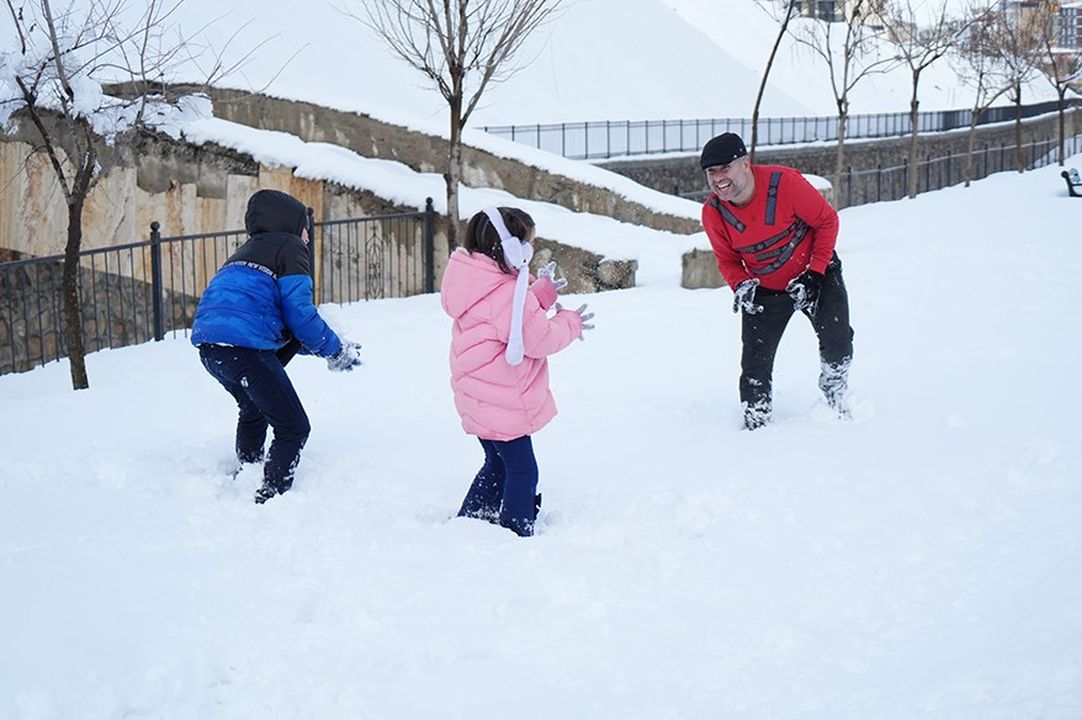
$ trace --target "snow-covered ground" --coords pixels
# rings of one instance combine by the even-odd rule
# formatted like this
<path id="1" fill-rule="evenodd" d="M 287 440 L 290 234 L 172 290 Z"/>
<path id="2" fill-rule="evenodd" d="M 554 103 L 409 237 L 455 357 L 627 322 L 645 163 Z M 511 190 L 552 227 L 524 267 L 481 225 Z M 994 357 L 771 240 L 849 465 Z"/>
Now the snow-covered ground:
<path id="1" fill-rule="evenodd" d="M 477 442 L 460 431 L 448 387 L 449 322 L 434 295 L 323 309 L 332 321 L 364 344 L 365 367 L 350 375 L 330 374 L 321 361 L 299 357 L 289 368 L 314 425 L 293 491 L 261 507 L 251 503 L 257 472 L 230 479 L 234 409 L 184 338 L 90 355 L 91 390 L 72 393 L 65 362 L 0 380 L 0 717 L 15 720 L 273 718 L 796 718 L 1077 719 L 1082 713 L 1082 445 L 1078 441 L 1082 340 L 1073 317 L 1082 265 L 1078 201 L 1067 197 L 1055 166 L 900 201 L 843 210 L 840 243 L 856 333 L 853 421 L 835 421 L 817 396 L 814 335 L 795 318 L 777 357 L 775 424 L 752 434 L 740 431 L 737 401 L 738 326 L 727 289 L 688 291 L 676 287 L 677 255 L 643 257 L 644 287 L 580 298 L 597 311 L 597 329 L 551 361 L 559 417 L 535 437 L 545 503 L 538 536 L 528 540 L 478 521 L 451 518 L 482 458 Z"/>
<path id="2" fill-rule="evenodd" d="M 292 492 L 259 508 L 250 501 L 259 473 L 230 478 L 234 409 L 183 338 L 89 356 L 91 391 L 72 393 L 65 362 L 0 381 L 0 718 L 544 718 L 1078 718 L 1082 713 L 1082 458 L 1076 423 L 1082 388 L 1074 373 L 1082 343 L 1071 316 L 1082 266 L 1077 205 L 1052 167 L 896 202 L 844 210 L 840 244 L 856 328 L 853 422 L 835 421 L 817 397 L 814 336 L 797 318 L 778 353 L 775 424 L 755 433 L 740 432 L 736 387 L 739 341 L 728 290 L 679 290 L 680 253 L 704 243 L 475 188 L 462 191 L 465 215 L 494 202 L 526 206 L 544 236 L 640 262 L 639 288 L 580 298 L 597 311 L 597 329 L 551 362 L 560 417 L 535 437 L 546 504 L 538 536 L 524 541 L 488 524 L 451 518 L 480 460 L 480 447 L 458 429 L 447 380 L 448 321 L 434 296 L 324 308 L 331 321 L 365 344 L 365 367 L 350 376 L 330 375 L 320 361 L 300 357 L 289 367 L 315 427 Z M 747 115 L 771 36 L 767 17 L 744 0 L 578 0 L 536 42 L 531 66 L 487 95 L 472 124 Z M 267 90 L 443 133 L 443 101 L 332 5 L 234 0 L 207 38 L 252 18 L 235 50 L 279 33 L 249 64 L 239 84 L 260 88 L 299 49 Z M 325 145 L 203 118 L 185 125 L 188 137 L 224 143 L 306 176 L 331 178 L 419 207 L 427 194 L 442 202 L 442 178 Z M 694 218 L 694 204 L 642 189 L 607 172 L 475 133 L 466 141 L 614 190 L 653 208 Z M 807 58 L 784 46 L 764 114 L 830 114 L 830 98 Z M 904 78 L 882 76 L 857 91 L 852 112 L 899 111 L 909 101 Z M 925 79 L 922 108 L 963 107 L 969 102 L 945 65 Z M 178 11 L 189 30 L 223 14 L 221 3 L 189 0 Z"/>

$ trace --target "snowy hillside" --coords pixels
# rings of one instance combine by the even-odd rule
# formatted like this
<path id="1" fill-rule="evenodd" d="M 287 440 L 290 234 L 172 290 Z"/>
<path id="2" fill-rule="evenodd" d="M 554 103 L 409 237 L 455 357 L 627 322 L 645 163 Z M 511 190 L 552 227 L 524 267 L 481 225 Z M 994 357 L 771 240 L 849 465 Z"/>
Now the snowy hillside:
<path id="1" fill-rule="evenodd" d="M 348 376 L 329 374 L 321 361 L 301 357 L 289 368 L 314 425 L 293 491 L 262 506 L 253 505 L 254 473 L 230 480 L 234 409 L 183 338 L 89 356 L 90 391 L 72 393 L 65 363 L 0 379 L 0 668 L 0 717 L 13 720 L 186 719 L 670 718 L 1074 720 L 1082 711 L 1082 454 L 1076 425 L 1082 394 L 1076 371 L 1082 340 L 1069 318 L 1082 268 L 1082 245 L 1074 241 L 1081 203 L 1066 196 L 1055 167 L 891 203 L 843 210 L 840 243 L 856 329 L 854 421 L 835 421 L 817 396 L 814 337 L 797 317 L 778 353 L 775 424 L 753 434 L 737 430 L 738 327 L 727 290 L 685 291 L 675 286 L 677 255 L 642 259 L 652 284 L 584 298 L 597 313 L 597 329 L 552 360 L 553 389 L 562 414 L 535 437 L 545 504 L 538 537 L 524 540 L 479 521 L 450 519 L 481 459 L 480 447 L 461 432 L 451 403 L 446 356 L 450 325 L 435 296 L 323 308 L 333 322 L 364 343 L 365 367 Z"/>
<path id="2" fill-rule="evenodd" d="M 749 117 L 765 61 L 777 31 L 773 20 L 751 0 L 568 0 L 558 18 L 540 30 L 520 56 L 528 64 L 507 82 L 491 87 L 471 121 L 472 126 L 612 120 Z M 191 32 L 218 18 L 203 35 L 218 48 L 245 22 L 245 32 L 230 45 L 228 56 L 236 58 L 268 38 L 273 38 L 230 83 L 347 110 L 363 112 L 389 121 L 445 133 L 446 111 L 442 100 L 417 72 L 392 56 L 364 25 L 340 11 L 351 8 L 350 0 L 316 0 L 298 14 L 295 3 L 233 0 L 225 14 L 215 0 L 187 0 L 178 12 Z M 764 116 L 832 115 L 836 112 L 825 70 L 812 55 L 787 40 L 780 51 L 762 107 Z M 907 112 L 910 76 L 905 68 L 856 87 L 852 103 L 852 113 Z M 922 81 L 922 110 L 970 107 L 970 96 L 945 61 L 928 68 Z M 1054 97 L 1043 80 L 1033 84 L 1027 102 Z"/>

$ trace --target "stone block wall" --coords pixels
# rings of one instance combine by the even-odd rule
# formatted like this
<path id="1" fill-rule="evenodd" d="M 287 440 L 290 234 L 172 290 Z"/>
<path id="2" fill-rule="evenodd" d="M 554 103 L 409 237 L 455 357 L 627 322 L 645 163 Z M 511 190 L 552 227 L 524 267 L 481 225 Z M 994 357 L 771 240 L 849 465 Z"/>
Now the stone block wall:
<path id="1" fill-rule="evenodd" d="M 214 90 L 212 96 L 216 116 L 252 127 L 291 133 L 307 141 L 334 143 L 351 149 L 364 156 L 398 161 L 420 172 L 443 173 L 449 145 L 445 139 L 377 120 L 364 114 L 339 111 L 308 103 L 224 90 Z M 490 187 L 504 190 L 516 196 L 560 205 L 571 210 L 609 216 L 621 221 L 688 235 L 699 230 L 697 221 L 661 213 L 610 191 L 505 158 L 480 149 L 466 146 L 463 150 L 463 184 L 473 187 Z"/>
<path id="2" fill-rule="evenodd" d="M 117 167 L 103 177 L 91 193 L 84 214 L 82 249 L 87 250 L 149 240 L 151 221 L 159 222 L 162 237 L 242 230 L 247 199 L 258 189 L 271 188 L 290 193 L 314 209 L 316 220 L 364 217 L 418 210 L 397 206 L 371 193 L 354 191 L 334 183 L 296 177 L 290 168 L 263 166 L 250 158 L 210 144 L 200 147 L 159 137 L 147 137 L 134 154 L 132 166 Z M 0 139 L 0 237 L 0 250 L 36 257 L 62 254 L 67 232 L 67 212 L 61 190 L 45 157 L 24 143 Z M 446 257 L 446 233 L 437 225 L 437 259 Z"/>
<path id="3" fill-rule="evenodd" d="M 830 187 L 820 190 L 835 207 L 842 207 L 876 201 L 898 199 L 908 195 L 905 170 L 880 173 L 878 169 L 907 163 L 909 141 L 901 139 L 856 142 L 846 149 L 855 171 L 846 177 L 840 194 Z M 921 151 L 943 160 L 926 164 L 919 177 L 919 193 L 961 182 L 965 158 L 948 156 L 964 153 L 968 143 L 967 130 L 958 130 L 927 137 Z M 980 135 L 974 151 L 974 178 L 980 178 L 992 173 L 1015 168 L 1013 123 L 988 128 Z M 808 173 L 830 177 L 833 171 L 834 155 L 832 148 L 791 148 L 779 147 L 757 154 L 757 162 L 790 165 Z M 1045 117 L 1024 122 L 1024 156 L 1027 167 L 1048 163 L 1047 154 L 1055 149 L 1058 136 L 1057 119 Z M 694 249 L 682 255 L 682 287 L 691 289 L 720 287 L 726 284 L 718 271 L 713 252 Z M 668 182 L 678 176 L 704 185 L 696 157 L 676 161 L 662 160 L 643 163 L 640 170 Z M 1074 116 L 1069 114 L 1068 139 L 1074 134 Z M 668 174 L 666 163 L 679 175 Z"/>
<path id="4" fill-rule="evenodd" d="M 62 336 L 63 316 L 61 294 L 62 261 L 50 262 L 0 272 L 0 374 L 25 371 L 67 355 Z M 153 340 L 152 290 L 149 282 L 115 273 L 84 267 L 80 269 L 79 282 L 82 289 L 82 312 L 85 348 L 88 353 L 107 348 L 118 348 Z M 163 296 L 166 329 L 180 329 L 190 327 L 199 297 L 166 290 Z"/>
<path id="5" fill-rule="evenodd" d="M 899 172 L 893 188 L 879 188 L 878 198 L 874 171 L 878 169 L 905 166 L 908 160 L 909 138 L 905 136 L 878 140 L 851 140 L 846 143 L 845 165 L 854 171 L 853 188 L 839 187 L 835 204 L 842 207 L 880 199 L 893 199 L 905 195 L 903 173 Z M 606 162 L 602 166 L 626 176 L 643 185 L 665 192 L 705 198 L 706 185 L 697 154 L 678 157 Z M 758 149 L 756 163 L 787 165 L 832 181 L 835 167 L 835 144 L 824 143 L 820 145 L 776 146 Z M 1013 169 L 1014 123 L 1001 123 L 977 128 L 975 152 L 989 151 L 990 163 L 977 163 L 978 177 L 1004 169 Z M 918 159 L 965 155 L 968 143 L 968 130 L 961 129 L 948 132 L 918 135 Z M 1032 163 L 1031 149 L 1036 142 L 1043 147 L 1053 147 L 1058 135 L 1058 120 L 1055 115 L 1023 120 L 1023 144 L 1028 162 Z M 953 166 L 930 167 L 930 184 L 921 176 L 921 191 L 960 181 L 963 158 L 958 158 Z M 1069 110 L 1067 116 L 1067 137 L 1074 135 L 1082 114 L 1082 110 Z M 1002 162 L 1000 148 L 1006 148 Z"/>
<path id="6" fill-rule="evenodd" d="M 189 328 L 198 296 L 215 271 L 244 239 L 243 218 L 248 197 L 259 188 L 271 188 L 289 192 L 314 209 L 317 221 L 363 218 L 418 211 L 398 206 L 368 191 L 357 191 L 334 183 L 295 177 L 291 168 L 266 167 L 248 157 L 214 145 L 196 146 L 148 135 L 132 155 L 132 161 L 103 176 L 88 198 L 83 225 L 83 250 L 96 250 L 149 240 L 151 221 L 159 221 L 162 238 L 208 234 L 214 237 L 162 243 L 162 266 L 168 328 Z M 419 219 L 406 223 L 391 220 L 320 227 L 314 237 L 316 301 L 347 302 L 360 299 L 408 295 L 425 292 L 424 250 Z M 67 209 L 48 161 L 25 143 L 0 135 L 0 261 L 62 255 L 67 233 Z M 150 252 L 143 248 L 120 257 L 111 252 L 83 261 L 84 312 L 88 351 L 146 341 L 153 335 L 149 300 L 123 308 L 115 298 L 149 298 Z M 0 300 L 0 373 L 24 369 L 64 354 L 60 339 L 59 288 L 43 270 L 21 269 L 12 277 L 6 272 Z M 556 251 L 573 293 L 635 286 L 635 262 L 612 260 L 547 239 L 538 243 Z M 437 287 L 449 254 L 445 218 L 435 216 L 434 270 Z"/>

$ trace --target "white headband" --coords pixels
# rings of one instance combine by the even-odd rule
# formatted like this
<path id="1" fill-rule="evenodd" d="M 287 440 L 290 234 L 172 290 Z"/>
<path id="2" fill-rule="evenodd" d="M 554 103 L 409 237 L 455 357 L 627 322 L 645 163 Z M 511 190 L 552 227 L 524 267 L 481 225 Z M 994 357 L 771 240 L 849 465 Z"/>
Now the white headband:
<path id="1" fill-rule="evenodd" d="M 533 247 L 511 234 L 507 228 L 501 213 L 497 207 L 488 207 L 483 210 L 500 237 L 504 258 L 510 267 L 517 270 L 517 275 L 512 309 L 511 324 L 509 331 L 509 339 L 505 357 L 512 366 L 520 364 L 524 356 L 524 347 L 522 335 L 523 313 L 528 280 L 528 266 L 533 254 Z"/>

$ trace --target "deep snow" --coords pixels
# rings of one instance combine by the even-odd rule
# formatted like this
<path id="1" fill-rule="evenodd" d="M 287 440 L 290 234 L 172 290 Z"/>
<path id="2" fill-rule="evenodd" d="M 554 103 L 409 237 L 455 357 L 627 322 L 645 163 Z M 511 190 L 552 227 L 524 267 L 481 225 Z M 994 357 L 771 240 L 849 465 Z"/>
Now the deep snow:
<path id="1" fill-rule="evenodd" d="M 794 319 L 777 358 L 775 424 L 755 433 L 740 432 L 736 387 L 739 342 L 728 290 L 680 290 L 675 266 L 644 268 L 656 281 L 641 288 L 583 297 L 597 313 L 597 329 L 551 361 L 559 417 L 535 437 L 546 503 L 538 537 L 524 540 L 479 521 L 450 519 L 482 457 L 476 441 L 462 434 L 452 407 L 446 361 L 449 326 L 435 295 L 323 308 L 331 321 L 365 344 L 365 366 L 351 375 L 330 374 L 321 361 L 300 357 L 289 368 L 314 425 L 293 492 L 262 506 L 251 503 L 257 473 L 230 480 L 233 403 L 205 373 L 185 338 L 89 355 L 91 390 L 73 393 L 64 362 L 0 380 L 0 638 L 0 717 L 24 720 L 83 718 L 613 718 L 1077 718 L 1082 711 L 1082 451 L 1078 439 L 1080 337 L 1072 317 L 1082 265 L 1077 204 L 1052 167 L 899 201 L 844 210 L 840 243 L 856 329 L 853 421 L 836 421 L 817 397 L 814 339 L 806 323 Z"/>
<path id="2" fill-rule="evenodd" d="M 315 427 L 292 492 L 259 508 L 251 502 L 258 472 L 230 480 L 233 404 L 202 369 L 186 338 L 90 355 L 91 390 L 73 394 L 65 362 L 0 380 L 0 717 L 22 720 L 85 718 L 650 718 L 1078 718 L 1082 711 L 1082 457 L 1076 421 L 1082 390 L 1075 371 L 1082 343 L 1072 316 L 1082 266 L 1077 204 L 1051 166 L 1022 176 L 1009 173 L 905 201 L 845 209 L 840 240 L 856 330 L 853 422 L 835 421 L 817 396 L 814 336 L 798 318 L 782 343 L 776 373 L 776 424 L 755 433 L 740 432 L 736 387 L 739 341 L 728 290 L 678 289 L 680 253 L 706 240 L 678 237 L 479 189 L 463 189 L 465 214 L 494 202 L 523 204 L 545 235 L 641 263 L 637 289 L 566 299 L 597 310 L 597 329 L 551 361 L 560 416 L 535 437 L 546 504 L 538 536 L 524 541 L 482 522 L 451 519 L 482 456 L 476 441 L 462 434 L 451 401 L 446 363 L 449 323 L 434 296 L 323 308 L 330 320 L 364 344 L 365 367 L 348 376 L 329 374 L 321 361 L 301 357 L 289 367 Z M 702 0 L 583 0 L 568 10 L 570 22 L 539 40 L 538 63 L 492 93 L 476 123 L 747 115 L 761 28 L 740 3 Z M 271 90 L 436 130 L 444 127 L 442 103 L 347 22 L 318 3 L 307 8 L 236 0 L 212 33 L 254 16 L 243 43 L 289 28 L 269 46 L 282 59 L 308 43 Z M 415 206 L 442 194 L 440 177 L 294 138 L 202 119 L 185 126 L 191 137 L 219 141 L 310 176 L 331 177 Z M 593 168 L 519 148 L 505 153 L 613 188 L 648 206 L 694 217 L 695 208 Z M 776 73 L 768 114 L 824 101 L 800 57 Z M 188 0 L 185 21 L 202 23 L 223 13 L 220 4 Z M 877 102 L 900 95 L 893 81 L 881 77 L 866 90 Z M 328 54 L 357 72 L 350 82 L 320 70 Z M 248 67 L 253 87 L 279 66 L 263 55 Z M 649 45 L 627 23 L 646 18 L 652 34 Z M 717 74 L 726 80 L 726 104 L 714 100 Z M 894 110 L 862 99 L 853 112 Z"/>

